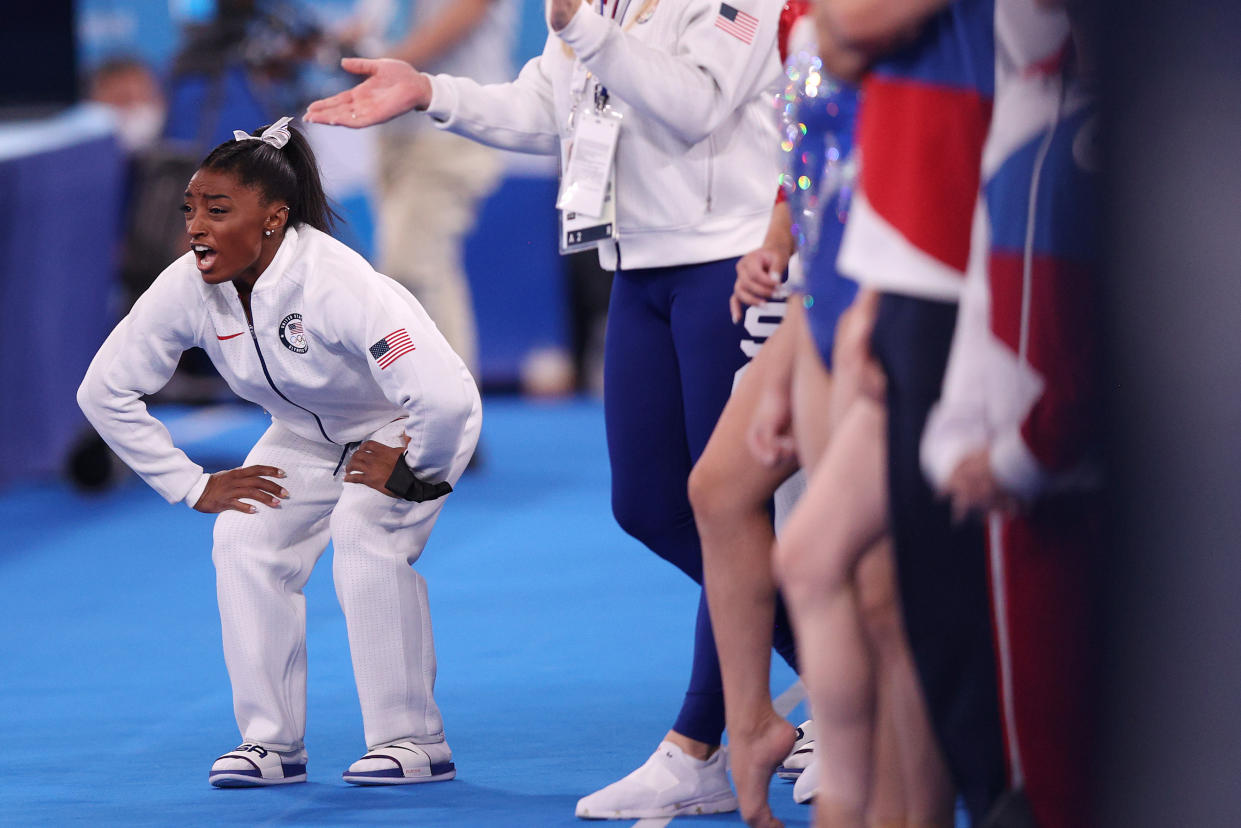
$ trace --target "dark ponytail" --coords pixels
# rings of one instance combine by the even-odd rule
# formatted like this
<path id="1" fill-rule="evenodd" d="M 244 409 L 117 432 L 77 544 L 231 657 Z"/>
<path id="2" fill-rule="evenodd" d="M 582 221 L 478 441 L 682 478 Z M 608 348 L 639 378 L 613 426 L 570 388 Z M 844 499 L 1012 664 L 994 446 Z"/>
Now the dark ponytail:
<path id="1" fill-rule="evenodd" d="M 199 168 L 233 174 L 241 184 L 258 189 L 266 202 L 283 201 L 289 206 L 288 225 L 305 224 L 330 234 L 341 217 L 330 206 L 323 188 L 316 159 L 309 143 L 303 133 L 289 124 L 290 139 L 285 146 L 279 149 L 261 140 L 234 140 L 223 143 L 210 152 Z M 253 135 L 259 136 L 269 124 L 254 130 Z"/>

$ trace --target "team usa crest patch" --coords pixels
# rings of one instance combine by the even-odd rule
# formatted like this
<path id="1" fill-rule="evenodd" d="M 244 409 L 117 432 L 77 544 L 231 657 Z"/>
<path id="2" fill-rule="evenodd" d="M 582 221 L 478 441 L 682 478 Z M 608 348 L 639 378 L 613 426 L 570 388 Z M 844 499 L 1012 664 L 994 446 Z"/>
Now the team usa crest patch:
<path id="1" fill-rule="evenodd" d="M 302 320 L 302 315 L 298 313 L 291 313 L 284 318 L 279 327 L 279 338 L 284 346 L 295 353 L 302 354 L 307 353 L 308 345 Z"/>
<path id="2" fill-rule="evenodd" d="M 382 371 L 395 362 L 399 358 L 416 349 L 405 329 L 399 329 L 388 334 L 369 347 L 369 351 Z"/>

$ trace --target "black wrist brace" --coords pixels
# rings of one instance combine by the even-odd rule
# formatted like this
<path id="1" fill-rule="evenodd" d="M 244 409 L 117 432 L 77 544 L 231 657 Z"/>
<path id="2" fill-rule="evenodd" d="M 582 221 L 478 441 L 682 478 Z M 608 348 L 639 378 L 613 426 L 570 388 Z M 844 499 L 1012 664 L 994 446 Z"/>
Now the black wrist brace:
<path id="1" fill-rule="evenodd" d="M 396 464 L 392 473 L 385 484 L 385 488 L 396 496 L 408 501 L 417 502 L 424 502 L 440 498 L 453 491 L 452 486 L 448 482 L 428 483 L 417 478 L 407 464 L 403 455 L 397 459 Z"/>

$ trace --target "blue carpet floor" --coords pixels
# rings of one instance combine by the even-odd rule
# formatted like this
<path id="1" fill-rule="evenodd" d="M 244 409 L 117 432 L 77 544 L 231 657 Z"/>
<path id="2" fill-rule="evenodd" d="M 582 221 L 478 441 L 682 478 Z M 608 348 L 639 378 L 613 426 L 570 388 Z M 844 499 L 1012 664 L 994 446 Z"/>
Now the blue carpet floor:
<path id="1" fill-rule="evenodd" d="M 309 665 L 309 784 L 275 789 L 217 791 L 206 784 L 210 762 L 238 742 L 219 639 L 210 551 L 211 518 L 165 502 L 134 477 L 104 496 L 83 497 L 60 483 L 32 484 L 0 494 L 0 825 L 310 825 L 531 826 L 584 825 L 572 816 L 576 799 L 630 771 L 648 756 L 675 716 L 687 677 L 697 593 L 693 583 L 620 532 L 611 518 L 601 408 L 592 401 L 540 404 L 502 399 L 486 401 L 482 469 L 468 473 L 451 497 L 418 566 L 429 582 L 439 662 L 437 693 L 460 775 L 454 782 L 383 789 L 347 787 L 338 774 L 365 749 L 345 636 L 326 553 L 307 587 Z M 236 466 L 266 425 L 261 411 L 232 407 L 204 412 L 162 411 L 179 444 L 210 469 Z M 774 782 L 771 801 L 789 826 L 808 824 L 810 811 L 791 802 L 791 785 Z M 677 819 L 673 825 L 741 824 L 731 815 Z M 776 693 L 793 682 L 791 672 L 778 663 L 771 679 Z"/>

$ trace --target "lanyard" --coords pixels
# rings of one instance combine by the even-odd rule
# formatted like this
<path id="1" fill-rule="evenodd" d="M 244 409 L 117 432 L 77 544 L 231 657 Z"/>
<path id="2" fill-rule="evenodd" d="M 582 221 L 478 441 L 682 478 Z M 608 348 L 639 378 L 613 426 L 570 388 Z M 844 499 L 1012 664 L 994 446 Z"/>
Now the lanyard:
<path id="1" fill-rule="evenodd" d="M 618 25 L 622 24 L 627 16 L 632 0 L 613 0 L 613 6 L 610 15 L 606 9 L 608 0 L 600 0 L 600 14 L 618 22 Z M 659 0 L 646 0 L 639 11 L 629 23 L 623 27 L 626 31 L 632 28 L 636 22 L 646 22 L 642 19 L 658 5 Z"/>
<path id="2" fill-rule="evenodd" d="M 610 16 L 613 21 L 624 21 L 630 7 L 632 0 L 613 0 L 612 10 Z M 608 106 L 609 96 L 607 88 L 599 83 L 594 90 L 594 101 L 597 111 L 602 111 Z M 637 22 L 644 22 L 643 18 L 658 5 L 659 0 L 646 0 L 637 15 L 623 29 L 627 31 Z M 600 16 L 607 16 L 606 8 L 608 0 L 600 0 Z M 574 110 L 580 105 L 581 92 L 579 92 L 573 106 Z M 572 125 L 572 118 L 570 118 L 570 128 Z M 590 76 L 588 72 L 587 76 L 588 80 Z"/>
<path id="3" fill-rule="evenodd" d="M 613 20 L 618 20 L 623 21 L 628 10 L 631 0 L 613 0 L 613 4 L 611 14 L 607 15 L 606 8 L 608 0 L 600 0 L 600 14 L 609 16 Z M 622 2 L 624 9 L 622 12 Z"/>

